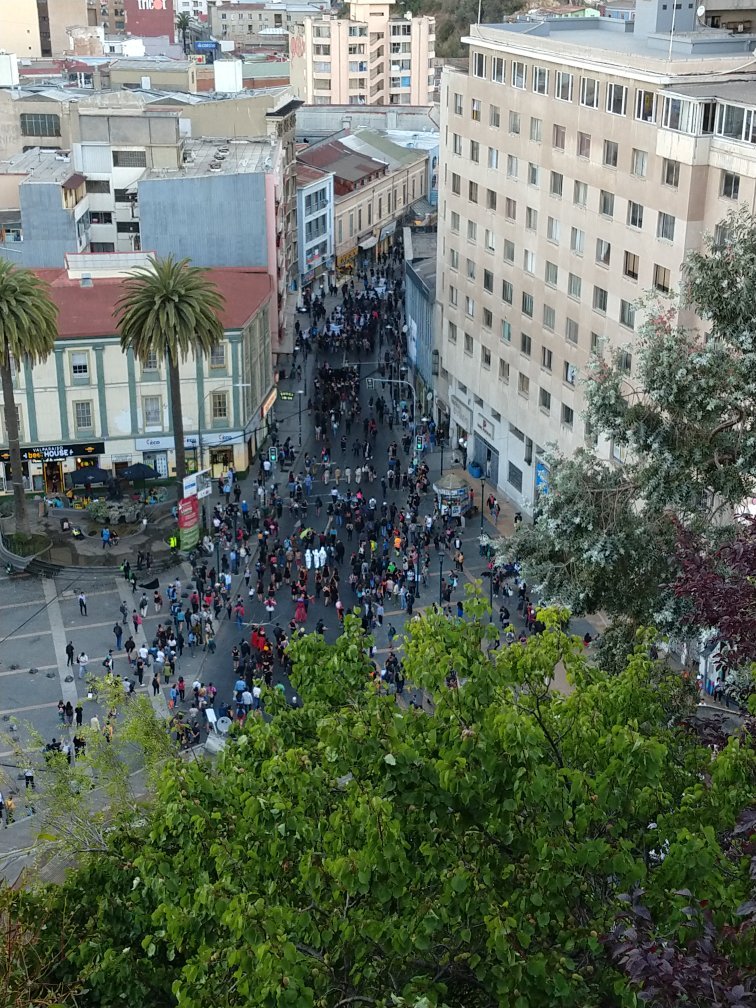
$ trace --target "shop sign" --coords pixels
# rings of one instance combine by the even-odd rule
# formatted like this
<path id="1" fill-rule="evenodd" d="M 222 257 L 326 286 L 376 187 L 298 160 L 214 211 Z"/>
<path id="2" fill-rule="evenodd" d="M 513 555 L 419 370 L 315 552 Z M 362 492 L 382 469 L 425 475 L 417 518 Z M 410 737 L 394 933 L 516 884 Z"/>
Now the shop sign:
<path id="1" fill-rule="evenodd" d="M 242 431 L 230 431 L 232 432 L 213 433 L 203 434 L 202 439 L 202 443 L 204 447 L 213 447 L 222 446 L 228 443 L 242 440 L 244 436 Z"/>
<path id="2" fill-rule="evenodd" d="M 135 447 L 137 451 L 145 451 L 174 450 L 175 440 L 173 436 L 159 436 L 148 438 L 139 438 L 135 439 Z M 199 435 L 186 435 L 184 439 L 184 445 L 185 449 L 193 449 L 198 447 L 199 443 Z"/>
<path id="3" fill-rule="evenodd" d="M 477 420 L 479 429 L 483 431 L 483 433 L 490 437 L 494 437 L 494 429 L 492 424 L 482 415 L 478 414 Z"/>
<path id="4" fill-rule="evenodd" d="M 199 540 L 199 533 L 200 509 L 198 496 L 184 497 L 178 503 L 178 521 L 181 549 L 187 549 L 195 546 Z"/>
<path id="5" fill-rule="evenodd" d="M 277 398 L 278 390 L 274 387 L 265 398 L 262 404 L 260 412 L 263 420 L 266 416 L 275 403 Z"/>
<path id="6" fill-rule="evenodd" d="M 92 442 L 90 443 L 77 443 L 65 445 L 48 445 L 21 449 L 21 457 L 23 461 L 48 462 L 64 461 L 69 458 L 82 456 L 84 457 L 100 455 L 105 453 L 105 442 Z M 6 461 L 10 459 L 9 449 L 1 449 L 0 454 L 0 461 Z"/>

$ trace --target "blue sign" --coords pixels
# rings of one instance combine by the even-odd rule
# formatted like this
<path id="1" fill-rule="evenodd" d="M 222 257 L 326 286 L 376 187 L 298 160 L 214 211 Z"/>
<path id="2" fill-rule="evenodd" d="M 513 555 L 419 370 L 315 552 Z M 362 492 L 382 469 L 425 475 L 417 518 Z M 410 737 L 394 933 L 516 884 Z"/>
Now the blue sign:
<path id="1" fill-rule="evenodd" d="M 535 469 L 535 480 L 537 493 L 544 494 L 548 493 L 548 477 L 549 469 L 543 462 L 537 462 Z"/>
<path id="2" fill-rule="evenodd" d="M 206 50 L 215 50 L 217 47 L 217 42 L 209 40 L 201 40 L 195 42 L 195 48 L 197 51 Z"/>

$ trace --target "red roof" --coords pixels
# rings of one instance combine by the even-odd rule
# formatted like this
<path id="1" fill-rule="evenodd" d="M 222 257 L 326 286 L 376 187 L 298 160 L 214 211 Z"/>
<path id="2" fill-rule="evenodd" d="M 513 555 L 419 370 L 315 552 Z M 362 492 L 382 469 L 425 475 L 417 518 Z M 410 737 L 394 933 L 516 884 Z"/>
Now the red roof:
<path id="1" fill-rule="evenodd" d="M 301 162 L 295 162 L 295 174 L 298 185 L 304 186 L 328 178 L 329 173 Z"/>
<path id="2" fill-rule="evenodd" d="M 50 294 L 58 309 L 58 334 L 61 339 L 109 337 L 117 334 L 114 310 L 117 302 L 122 295 L 124 278 L 92 276 L 92 286 L 82 287 L 79 279 L 70 279 L 66 269 L 36 269 L 35 273 L 48 284 Z M 220 318 L 226 330 L 243 328 L 258 312 L 270 297 L 272 290 L 271 279 L 265 270 L 249 268 L 219 268 L 206 270 L 206 275 L 216 286 L 226 301 Z"/>

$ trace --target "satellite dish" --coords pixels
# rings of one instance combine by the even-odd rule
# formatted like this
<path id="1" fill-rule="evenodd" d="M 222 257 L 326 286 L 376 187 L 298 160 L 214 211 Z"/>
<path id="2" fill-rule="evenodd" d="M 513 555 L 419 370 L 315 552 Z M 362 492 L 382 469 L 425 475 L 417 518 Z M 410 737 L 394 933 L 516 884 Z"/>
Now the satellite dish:
<path id="1" fill-rule="evenodd" d="M 703 4 L 699 5 L 696 11 L 696 16 L 700 19 L 704 17 L 706 13 L 706 8 Z"/>

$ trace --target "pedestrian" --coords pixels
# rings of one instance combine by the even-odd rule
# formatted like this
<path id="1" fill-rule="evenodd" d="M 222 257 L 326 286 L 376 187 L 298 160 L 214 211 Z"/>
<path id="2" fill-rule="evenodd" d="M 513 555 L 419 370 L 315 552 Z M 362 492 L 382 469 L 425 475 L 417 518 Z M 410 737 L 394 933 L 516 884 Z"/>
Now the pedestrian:
<path id="1" fill-rule="evenodd" d="M 85 651 L 83 651 L 78 655 L 77 661 L 79 668 L 79 678 L 82 679 L 84 678 L 86 673 L 88 664 L 89 662 L 89 658 Z"/>
<path id="2" fill-rule="evenodd" d="M 77 700 L 77 703 L 74 709 L 75 715 L 76 726 L 81 728 L 83 720 L 83 704 L 81 700 Z"/>
<path id="3" fill-rule="evenodd" d="M 125 643 L 125 649 L 130 666 L 133 665 L 134 661 L 132 655 L 136 648 L 136 645 L 132 635 L 131 634 Z"/>
<path id="4" fill-rule="evenodd" d="M 80 615 L 87 616 L 87 598 L 85 593 L 81 592 L 78 597 L 78 601 L 80 610 Z"/>
<path id="5" fill-rule="evenodd" d="M 143 593 L 140 600 L 139 607 L 139 612 L 143 619 L 147 616 L 148 608 L 148 600 L 147 595 Z"/>
<path id="6" fill-rule="evenodd" d="M 73 643 L 70 640 L 65 649 L 67 657 L 66 667 L 72 667 L 74 663 L 74 655 L 75 651 Z"/>
<path id="7" fill-rule="evenodd" d="M 116 650 L 120 651 L 123 637 L 123 627 L 117 620 L 113 627 L 113 632 L 115 639 Z"/>
<path id="8" fill-rule="evenodd" d="M 160 683 L 158 678 L 156 674 L 154 674 L 151 683 L 153 691 L 153 696 L 158 696 L 160 693 Z"/>
<path id="9" fill-rule="evenodd" d="M 74 709 L 72 704 L 70 700 L 66 702 L 65 709 L 65 715 L 66 723 L 69 727 L 73 725 L 74 713 Z"/>
<path id="10" fill-rule="evenodd" d="M 26 768 L 24 772 L 25 790 L 36 790 L 34 775 L 34 770 L 31 768 Z"/>
<path id="11" fill-rule="evenodd" d="M 392 646 L 395 638 L 398 632 L 391 622 L 390 624 L 389 622 L 387 630 L 388 641 L 390 646 Z"/>

